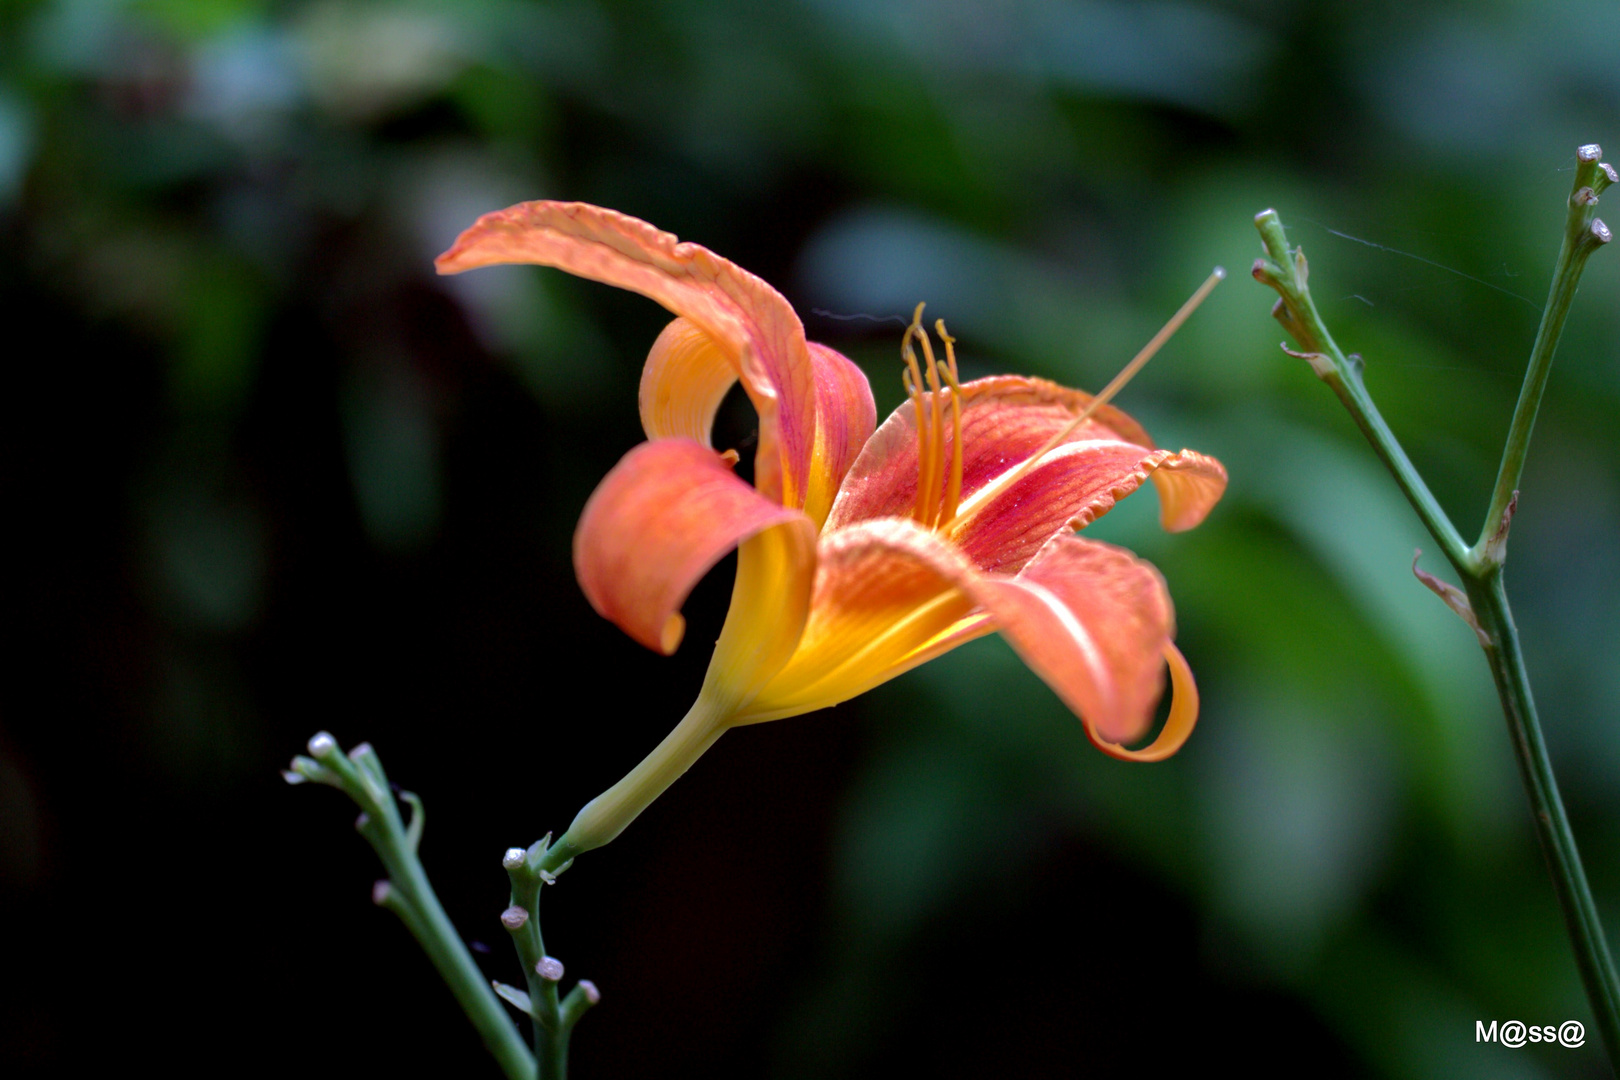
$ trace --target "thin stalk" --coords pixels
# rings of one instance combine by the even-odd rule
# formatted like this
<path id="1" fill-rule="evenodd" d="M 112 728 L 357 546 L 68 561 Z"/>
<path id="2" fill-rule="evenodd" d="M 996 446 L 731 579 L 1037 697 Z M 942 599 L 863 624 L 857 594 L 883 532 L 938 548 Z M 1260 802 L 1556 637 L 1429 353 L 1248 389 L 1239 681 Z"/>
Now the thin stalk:
<path id="1" fill-rule="evenodd" d="M 345 755 L 331 736 L 323 732 L 309 740 L 310 757 L 297 756 L 284 776 L 290 783 L 319 782 L 342 790 L 363 810 L 357 825 L 388 871 L 388 881 L 379 883 L 373 894 L 375 902 L 396 912 L 423 949 L 509 1080 L 534 1080 L 536 1064 L 522 1038 L 449 919 L 430 884 L 416 851 L 420 836 L 419 819 L 405 825 L 376 753 L 365 743 Z M 403 795 L 415 808 L 419 803 L 414 796 Z"/>
<path id="2" fill-rule="evenodd" d="M 1377 409 L 1361 380 L 1361 358 L 1344 354 L 1330 334 L 1309 296 L 1308 269 L 1302 251 L 1289 251 L 1280 219 L 1273 209 L 1258 214 L 1255 221 L 1272 261 L 1258 259 L 1252 272 L 1256 279 L 1277 289 L 1281 296 L 1272 312 L 1301 346 L 1302 356 L 1339 397 L 1447 557 L 1461 573 L 1469 563 L 1468 546 L 1438 502 Z"/>
<path id="3" fill-rule="evenodd" d="M 1455 597 L 1456 590 L 1423 574 L 1418 575 L 1474 628 L 1491 669 L 1535 823 L 1584 987 L 1613 1068 L 1620 1074 L 1620 985 L 1540 729 L 1511 611 L 1502 582 L 1502 562 L 1522 465 L 1552 358 L 1587 255 L 1609 239 L 1609 230 L 1589 213 L 1599 191 L 1618 179 L 1610 166 L 1598 163 L 1599 148 L 1590 145 L 1577 152 L 1580 163 L 1548 307 L 1534 347 L 1480 543 L 1468 549 L 1384 421 L 1362 383 L 1360 358 L 1347 357 L 1331 338 L 1309 294 L 1307 264 L 1301 250 L 1290 250 L 1276 211 L 1268 210 L 1255 217 L 1268 257 L 1256 261 L 1253 276 L 1280 293 L 1273 313 L 1304 351 L 1298 353 L 1335 392 L 1355 420 L 1461 578 L 1468 602 Z"/>
<path id="4" fill-rule="evenodd" d="M 416 918 L 404 920 L 505 1074 L 512 1080 L 533 1080 L 536 1067 L 521 1037 L 443 909 L 415 852 L 405 849 L 398 834 L 389 829 L 381 843 L 369 836 L 388 872 L 390 883 L 401 893 Z"/>
<path id="5" fill-rule="evenodd" d="M 1561 797 L 1542 734 L 1513 618 L 1502 582 L 1501 567 L 1495 567 L 1479 577 L 1466 579 L 1471 604 L 1486 643 L 1484 649 L 1500 698 L 1521 775 L 1534 810 L 1532 815 L 1569 933 L 1584 986 L 1612 1062 L 1620 1072 L 1620 982 Z"/>
<path id="6" fill-rule="evenodd" d="M 533 1024 L 533 1045 L 539 1080 L 562 1080 L 566 1077 L 568 1031 L 561 1025 L 557 982 L 561 974 L 560 963 L 547 955 L 541 930 L 540 916 L 541 894 L 545 881 L 531 864 L 530 852 L 512 848 L 504 862 L 511 879 L 511 906 L 503 919 L 507 925 L 525 975 Z M 545 855 L 546 842 L 542 841 L 533 853 L 536 863 Z M 524 919 L 507 921 L 507 916 L 516 911 L 524 912 Z"/>
<path id="7" fill-rule="evenodd" d="M 1599 194 L 1616 179 L 1615 169 L 1601 161 L 1601 148 L 1594 144 L 1578 148 L 1576 174 L 1567 210 L 1564 234 L 1543 314 L 1509 430 L 1491 500 L 1479 538 L 1473 550 L 1476 558 L 1499 565 L 1503 557 L 1504 519 L 1516 494 L 1530 439 L 1561 334 L 1588 256 L 1612 238 L 1607 226 L 1593 215 Z"/>
<path id="8" fill-rule="evenodd" d="M 524 970 L 528 988 L 528 1011 L 534 1023 L 534 1052 L 538 1067 L 538 1080 L 566 1080 L 569 1041 L 573 1027 L 582 1014 L 601 999 L 595 985 L 582 979 L 564 999 L 559 998 L 558 985 L 563 975 L 563 964 L 547 953 L 540 923 L 542 892 L 571 861 L 563 844 L 553 845 L 549 836 L 526 849 L 511 848 L 502 860 L 511 880 L 511 905 L 501 917 L 510 934 Z"/>

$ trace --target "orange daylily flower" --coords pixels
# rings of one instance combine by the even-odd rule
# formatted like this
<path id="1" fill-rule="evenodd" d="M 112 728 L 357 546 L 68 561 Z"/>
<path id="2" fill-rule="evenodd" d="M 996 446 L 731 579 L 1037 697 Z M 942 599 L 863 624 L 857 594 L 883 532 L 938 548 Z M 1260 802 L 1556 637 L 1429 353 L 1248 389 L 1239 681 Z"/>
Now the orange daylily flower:
<path id="1" fill-rule="evenodd" d="M 1172 601 L 1156 569 L 1122 549 L 1073 535 L 1149 479 L 1159 491 L 1163 527 L 1176 532 L 1199 524 L 1225 490 L 1226 471 L 1207 455 L 1159 449 L 1129 416 L 1092 396 L 1037 379 L 1003 375 L 959 384 L 952 341 L 939 323 L 944 360 L 915 319 L 904 344 L 910 400 L 878 427 L 870 387 L 858 367 L 834 350 L 808 341 L 792 306 L 769 285 L 719 256 L 623 214 L 580 203 L 529 202 L 480 217 L 435 264 L 442 274 L 509 262 L 545 265 L 645 294 L 677 315 L 652 346 L 641 380 L 639 411 L 649 440 L 630 451 L 604 479 L 585 507 L 573 544 L 577 576 L 593 607 L 643 644 L 668 655 L 683 637 L 682 603 L 700 578 L 733 547 L 740 553 L 731 606 L 698 701 L 669 737 L 627 777 L 584 809 L 559 843 L 575 853 L 607 842 L 729 727 L 806 713 L 844 701 L 972 639 L 997 630 L 1075 713 L 1096 746 L 1119 759 L 1157 761 L 1179 750 L 1195 724 L 1199 702 L 1189 667 L 1173 643 Z M 733 473 L 736 454 L 713 449 L 709 430 L 724 393 L 740 379 L 761 424 L 752 486 Z M 1152 745 L 1129 750 L 1149 729 L 1168 666 L 1174 696 L 1168 719 Z"/>

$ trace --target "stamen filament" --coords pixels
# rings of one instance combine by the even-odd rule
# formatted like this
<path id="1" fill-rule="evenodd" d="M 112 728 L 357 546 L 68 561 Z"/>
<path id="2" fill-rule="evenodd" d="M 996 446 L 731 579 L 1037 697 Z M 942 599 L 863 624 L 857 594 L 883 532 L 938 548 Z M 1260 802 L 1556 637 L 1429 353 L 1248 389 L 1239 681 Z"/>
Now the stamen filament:
<path id="1" fill-rule="evenodd" d="M 914 406 L 914 418 L 917 431 L 919 474 L 916 496 L 914 502 L 914 516 L 920 524 L 929 524 L 924 514 L 923 497 L 925 486 L 923 479 L 927 474 L 925 467 L 931 436 L 927 422 L 922 395 L 923 381 L 912 344 L 912 336 L 920 332 L 920 320 L 925 304 L 919 303 L 914 312 L 914 317 L 903 338 L 902 355 L 908 369 L 903 373 L 903 383 Z"/>
<path id="2" fill-rule="evenodd" d="M 935 325 L 936 332 L 944 343 L 946 351 L 946 365 L 940 370 L 951 391 L 952 429 L 953 438 L 951 460 L 944 505 L 941 511 L 938 527 L 942 529 L 952 524 L 959 507 L 963 476 L 963 458 L 961 392 L 958 371 L 954 353 L 954 338 L 947 333 L 943 319 L 938 319 Z"/>
<path id="3" fill-rule="evenodd" d="M 925 331 L 919 326 L 916 333 L 925 355 L 924 369 L 930 390 L 931 422 L 928 460 L 925 465 L 920 463 L 919 483 L 926 483 L 926 494 L 923 501 L 925 512 L 922 523 L 930 528 L 934 527 L 939 506 L 941 479 L 938 472 L 943 465 L 943 445 L 942 388 L 938 372 L 938 363 L 932 350 L 931 342 Z"/>
<path id="4" fill-rule="evenodd" d="M 1124 368 L 1099 393 L 1038 451 L 1019 465 L 975 493 L 970 501 L 971 507 L 962 520 L 969 518 L 981 507 L 1036 468 L 1044 457 L 1068 439 L 1071 434 L 1108 402 L 1129 382 L 1186 320 L 1225 276 L 1224 268 L 1216 267 L 1196 291 Z"/>

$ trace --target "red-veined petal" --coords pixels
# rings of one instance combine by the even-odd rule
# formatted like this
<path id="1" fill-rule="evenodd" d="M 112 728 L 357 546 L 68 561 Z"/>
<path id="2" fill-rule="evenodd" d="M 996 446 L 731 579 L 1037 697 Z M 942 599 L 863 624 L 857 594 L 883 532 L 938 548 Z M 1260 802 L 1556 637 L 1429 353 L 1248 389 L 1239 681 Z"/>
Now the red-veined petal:
<path id="1" fill-rule="evenodd" d="M 1197 721 L 1197 695 L 1184 661 L 1170 642 L 1173 618 L 1169 597 L 1156 570 L 1122 549 L 1065 535 L 1053 539 L 1017 578 L 981 574 L 952 545 L 910 520 L 886 519 L 862 523 L 822 537 L 808 621 L 795 655 L 734 722 L 753 723 L 813 711 L 851 698 L 971 639 L 998 628 L 1026 662 L 1082 720 L 1089 737 L 1108 754 L 1134 760 L 1158 760 L 1175 752 Z M 1164 661 L 1169 660 L 1177 696 L 1162 734 L 1150 747 L 1134 751 L 1122 746 L 1146 730 L 1161 691 Z"/>
<path id="2" fill-rule="evenodd" d="M 760 439 L 754 479 L 761 492 L 786 506 L 803 505 L 816 431 L 816 386 L 802 324 L 786 300 L 764 281 L 696 244 L 679 242 L 677 238 L 633 217 L 587 204 L 540 201 L 521 204 L 482 216 L 435 262 L 440 273 L 454 273 L 495 264 L 526 263 L 554 266 L 577 275 L 635 291 L 654 299 L 707 334 L 734 365 L 760 417 Z"/>
<path id="3" fill-rule="evenodd" d="M 1164 651 L 1173 630 L 1173 613 L 1168 593 L 1156 569 L 1125 550 L 1064 534 L 1052 539 L 1017 578 L 981 577 L 974 591 L 1014 649 L 1100 739 L 1120 745 L 1140 737 L 1148 727 L 1163 686 Z"/>
<path id="4" fill-rule="evenodd" d="M 968 382 L 962 385 L 963 477 L 961 499 L 965 502 L 978 490 L 1038 451 L 1092 400 L 1091 395 L 1042 380 L 1017 376 L 997 376 Z M 833 530 L 873 518 L 910 516 L 918 498 L 918 444 L 913 403 L 901 405 L 875 432 L 846 476 L 826 526 Z M 1065 441 L 1120 440 L 1153 450 L 1153 442 L 1136 422 L 1113 406 L 1104 406 Z M 950 461 L 952 434 L 945 432 L 942 461 Z M 942 469 L 935 506 L 942 502 L 947 481 Z"/>
<path id="5" fill-rule="evenodd" d="M 981 506 L 973 499 L 965 501 L 949 533 L 979 570 L 1014 574 L 1059 531 L 1083 528 L 1104 514 L 1149 478 L 1171 471 L 1175 476 L 1168 498 L 1161 489 L 1161 516 L 1167 528 L 1187 528 L 1201 519 L 1224 489 L 1227 474 L 1215 459 L 1188 451 L 1146 450 L 1137 444 L 1118 441 L 1069 442 L 1053 450 L 1024 476 L 992 494 Z"/>
<path id="6" fill-rule="evenodd" d="M 714 416 L 727 391 L 737 378 L 733 365 L 711 338 L 688 319 L 677 318 L 664 329 L 652 348 L 642 374 L 639 399 L 643 427 L 649 438 L 681 436 L 710 445 Z M 803 509 L 818 525 L 825 520 L 841 481 L 875 428 L 875 407 L 867 378 L 857 366 L 832 348 L 811 341 L 808 345 L 815 382 L 816 408 L 815 436 Z"/>
<path id="7" fill-rule="evenodd" d="M 819 525 L 826 520 L 843 480 L 873 433 L 876 423 L 875 406 L 869 382 L 864 374 L 853 362 L 829 347 L 813 342 L 809 344 L 815 376 L 817 405 L 817 429 L 804 510 Z"/>
<path id="8" fill-rule="evenodd" d="M 610 471 L 587 502 L 574 538 L 574 558 L 578 580 L 595 609 L 645 646 L 669 655 L 677 648 L 685 626 L 678 610 L 697 581 L 727 552 L 748 538 L 777 525 L 799 534 L 793 544 L 807 568 L 813 560 L 814 526 L 800 511 L 773 503 L 734 475 L 726 459 L 700 444 L 686 439 L 659 439 L 634 448 Z"/>

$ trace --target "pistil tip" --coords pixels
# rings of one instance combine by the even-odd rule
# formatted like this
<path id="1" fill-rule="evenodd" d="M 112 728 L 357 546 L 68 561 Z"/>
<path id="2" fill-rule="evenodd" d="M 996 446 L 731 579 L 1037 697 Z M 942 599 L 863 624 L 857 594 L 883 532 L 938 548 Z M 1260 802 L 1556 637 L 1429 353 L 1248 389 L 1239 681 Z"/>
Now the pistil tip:
<path id="1" fill-rule="evenodd" d="M 1211 275 L 1217 280 L 1223 280 L 1226 276 L 1226 272 L 1224 268 L 1220 266 L 1216 266 Z"/>

